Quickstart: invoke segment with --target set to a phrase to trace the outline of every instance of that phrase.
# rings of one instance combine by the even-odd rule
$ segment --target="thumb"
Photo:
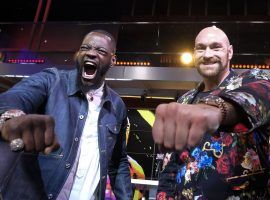
[[[55,139],[52,145],[48,146],[44,149],[44,154],[48,155],[49,154],[53,152],[54,151],[58,150],[60,148],[60,144],[58,143],[57,139]]]

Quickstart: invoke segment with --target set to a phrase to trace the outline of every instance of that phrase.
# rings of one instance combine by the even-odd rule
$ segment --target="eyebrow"
[[[81,47],[84,46],[91,47],[96,49],[100,49],[108,51],[110,50],[102,46],[98,46],[89,44],[82,44]]]
[[[211,46],[209,47],[214,46],[223,46],[221,47],[225,46],[221,43],[219,42],[212,42],[214,43],[210,43],[209,46],[207,43],[207,45],[203,43],[199,43],[195,44],[195,49],[196,47],[200,47]]]

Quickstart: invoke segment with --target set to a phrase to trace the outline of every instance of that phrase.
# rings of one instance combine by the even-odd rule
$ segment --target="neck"
[[[104,84],[102,84],[99,88],[95,89],[90,89],[86,94],[86,95],[88,98],[88,100],[93,101],[95,97],[102,98],[100,97],[104,94],[103,93]]]
[[[92,85],[82,84],[82,90],[84,93],[88,93],[87,92],[99,89],[103,84],[104,86],[104,81],[101,82],[97,84]]]
[[[211,77],[205,78],[203,79],[204,85],[204,90],[203,90],[204,92],[213,90],[214,89],[218,87],[225,79],[229,74],[231,72],[228,70],[223,74],[221,75],[223,76],[217,77]]]

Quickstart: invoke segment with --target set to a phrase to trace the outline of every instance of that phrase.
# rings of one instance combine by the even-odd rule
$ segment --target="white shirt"
[[[71,200],[95,200],[95,191],[98,185],[100,178],[100,158],[98,142],[98,120],[100,109],[101,109],[100,104],[102,100],[104,84],[101,87],[94,91],[89,91],[86,96],[88,100],[88,113],[85,124],[82,134],[76,160],[69,176],[60,194],[57,199],[60,200],[68,199]],[[73,182],[73,185],[71,185],[67,182]],[[70,191],[69,199],[67,196],[69,192]]]

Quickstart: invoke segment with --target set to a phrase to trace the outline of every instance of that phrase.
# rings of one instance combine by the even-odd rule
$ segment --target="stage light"
[[[241,69],[252,69],[256,68],[261,69],[269,69],[270,67],[269,65],[261,64],[263,65],[259,64],[258,65],[256,64],[232,64],[232,68]]]
[[[19,64],[40,64],[45,63],[45,59],[8,59],[7,61],[8,63]]]
[[[193,58],[192,59],[192,54],[188,52],[185,52],[181,54],[180,59],[183,64],[187,65],[191,63]]]
[[[150,62],[142,61],[144,62],[129,61],[117,61],[116,64],[116,66],[150,66],[151,64]]]

